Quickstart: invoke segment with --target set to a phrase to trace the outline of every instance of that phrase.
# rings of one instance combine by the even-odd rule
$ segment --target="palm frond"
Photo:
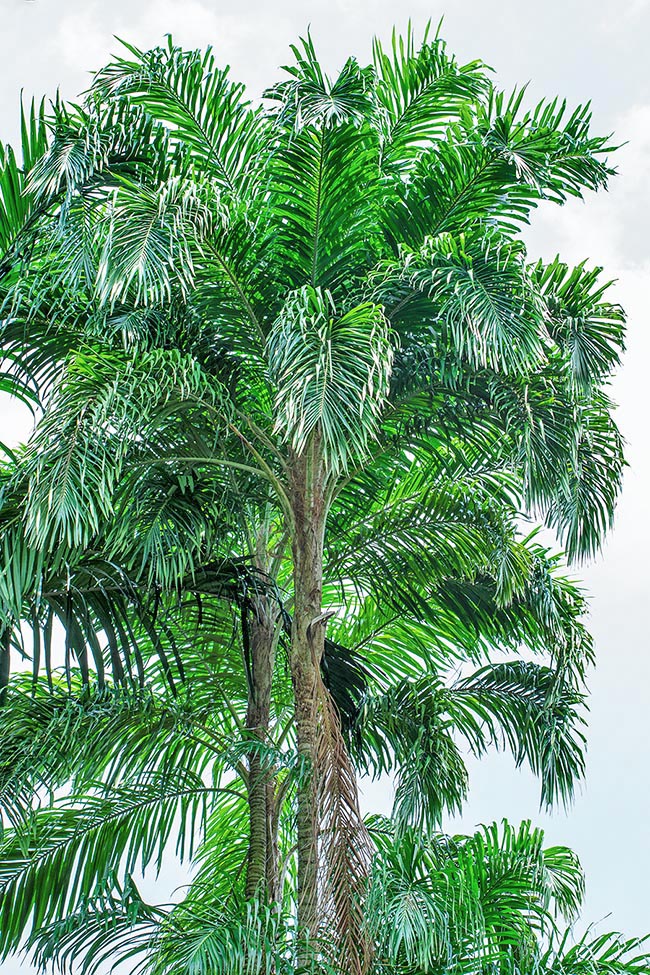
[[[54,964],[61,973],[80,972],[84,975],[97,975],[110,963],[114,963],[118,960],[132,964],[140,957],[140,963],[131,970],[142,972],[147,964],[147,958],[167,912],[163,909],[145,904],[132,878],[127,877],[122,885],[113,877],[102,883],[93,895],[88,897],[74,913],[35,932],[24,947],[25,954],[32,957],[37,965],[44,969],[46,965]]]
[[[5,836],[1,846],[0,893],[0,950],[4,956],[20,944],[24,936],[78,909],[100,881],[123,868],[129,875],[139,864],[142,869],[153,861],[158,868],[171,834],[177,835],[176,848],[179,856],[192,855],[196,833],[200,830],[210,804],[217,796],[220,790],[205,785],[198,776],[179,770],[174,774],[153,775],[147,785],[141,781],[135,789],[124,786],[110,790],[100,789],[92,796],[86,792],[80,806],[73,795],[54,806],[37,812],[27,826]]]
[[[263,125],[259,111],[253,110],[244,95],[244,86],[229,79],[227,69],[218,68],[211,47],[203,51],[185,51],[174,45],[170,35],[166,46],[144,52],[122,41],[131,58],[116,58],[95,76],[92,90],[100,98],[120,98],[143,107],[147,113],[169,129],[172,141],[189,150],[194,165],[205,174],[209,174],[230,193],[241,194],[252,191]]]
[[[543,833],[524,822],[517,829],[506,821],[483,828],[472,836],[425,835],[412,830],[394,830],[387,822],[375,817],[369,825],[377,850],[368,896],[366,921],[377,943],[377,957],[392,970],[425,970],[453,965],[460,972],[504,965],[511,951],[519,952],[519,964],[535,966],[535,932],[542,930],[554,931],[553,914],[574,914],[583,894],[583,877],[576,857],[564,848],[543,848]]]
[[[382,168],[388,172],[396,171],[401,175],[417,162],[426,147],[443,136],[448,126],[460,116],[468,105],[485,96],[488,86],[484,65],[479,60],[460,66],[448,52],[444,41],[438,36],[429,39],[429,25],[417,50],[413,26],[409,24],[406,35],[401,37],[394,29],[389,52],[385,50],[377,38],[373,43],[373,61],[377,77],[375,95],[378,105],[378,124],[381,134]]]
[[[566,803],[570,800],[577,784],[585,774],[585,694],[583,689],[574,686],[562,671],[523,661],[514,661],[489,665],[453,685],[449,693],[449,713],[456,731],[462,734],[479,754],[491,743],[508,745],[517,764],[526,761],[541,781],[541,803],[549,807],[559,801]]]
[[[608,376],[620,361],[620,355],[624,348],[624,331],[625,315],[620,306],[608,301],[606,295],[612,283],[600,281],[601,268],[588,269],[585,262],[571,269],[557,258],[548,265],[537,264],[533,272],[543,295],[548,312],[548,326],[551,336],[560,347],[563,357],[569,364],[572,377],[578,388],[587,390],[596,382]]]
[[[370,260],[377,233],[374,202],[378,188],[377,155],[377,135],[364,120],[371,103],[370,76],[352,59],[346,62],[335,82],[328,79],[318,64],[311,40],[307,37],[301,48],[293,48],[297,64],[286,69],[292,77],[267,93],[278,105],[278,143],[270,157],[268,178],[270,188],[272,249],[279,279],[286,288],[296,289],[308,284],[314,287],[328,288],[337,296],[352,268],[363,266]]]
[[[647,970],[650,959],[647,938],[626,938],[615,932],[605,932],[598,934],[592,925],[582,936],[576,939],[571,937],[571,931],[567,931],[563,938],[557,938],[535,963],[534,972],[576,974],[585,972],[591,975],[640,975]]]
[[[307,287],[296,293],[289,299],[270,335],[268,347],[271,375],[276,387],[276,429],[297,453],[302,453],[317,430],[322,442],[322,448],[329,464],[336,470],[346,469],[351,457],[363,454],[368,442],[377,432],[380,413],[388,392],[391,358],[386,322],[380,309],[370,304],[361,305],[339,316],[329,293]]]
[[[4,278],[16,261],[17,249],[21,243],[28,244],[28,232],[41,212],[28,186],[29,175],[47,150],[47,135],[43,100],[38,106],[33,99],[28,110],[21,104],[21,157],[17,158],[11,147],[0,145],[0,274]]]
[[[126,455],[136,447],[147,417],[152,412],[169,410],[171,402],[214,403],[219,388],[205,377],[198,363],[191,357],[172,350],[156,350],[142,355],[79,353],[68,366],[66,379],[58,389],[56,399],[51,401],[31,446],[31,453],[25,466],[30,475],[28,498],[27,531],[31,540],[47,546],[54,538],[63,538],[71,546],[88,544],[112,513],[114,496]]]
[[[468,360],[474,368],[486,367],[498,371],[521,371],[534,366],[541,361],[543,336],[542,305],[528,277],[523,246],[484,232],[480,238],[445,234],[427,239],[420,251],[407,258],[400,273],[414,294],[423,293],[431,303],[431,314],[442,334],[437,342],[450,354]],[[407,306],[403,305],[402,317]]]

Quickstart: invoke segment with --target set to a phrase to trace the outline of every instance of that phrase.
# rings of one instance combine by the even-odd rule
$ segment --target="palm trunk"
[[[250,898],[259,895],[273,900],[277,894],[276,869],[273,868],[273,850],[276,843],[270,826],[273,816],[274,778],[273,772],[257,745],[268,744],[272,681],[274,665],[275,627],[276,614],[267,597],[261,596],[254,601],[250,617],[245,622],[249,678],[249,693],[246,723],[247,731],[254,741],[248,760],[249,845],[246,878],[246,896]]]
[[[324,647],[324,628],[321,624],[325,511],[322,462],[312,456],[295,458],[292,482],[292,501],[294,518],[293,557],[294,591],[294,610],[291,647],[291,674],[293,686],[298,756],[302,763],[305,776],[298,790],[297,826],[298,890],[297,916],[299,933],[303,943],[316,933],[318,918],[318,832],[319,822],[313,773],[317,746],[317,690],[319,669]]]
[[[280,803],[276,791],[276,779],[272,772],[266,778],[266,823],[267,827],[266,848],[266,891],[269,904],[277,905],[280,900],[281,892],[279,869],[279,847],[278,836]]]
[[[370,963],[370,953],[364,939],[359,899],[361,887],[367,877],[371,852],[368,837],[359,811],[357,782],[341,733],[338,715],[320,675],[327,616],[322,607],[324,534],[327,514],[324,466],[316,444],[311,455],[293,458],[292,477],[294,610],[290,660],[293,687],[298,756],[302,761],[303,773],[298,790],[297,827],[298,874],[297,879],[298,966],[308,971],[312,957],[311,946],[318,940],[319,930],[327,930],[328,942],[334,933],[337,957],[333,960],[351,975],[364,975]]]

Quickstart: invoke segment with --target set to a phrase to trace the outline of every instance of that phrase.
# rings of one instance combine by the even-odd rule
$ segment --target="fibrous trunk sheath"
[[[356,777],[341,732],[338,713],[319,672],[324,651],[327,614],[323,612],[323,556],[326,509],[323,466],[315,449],[308,457],[296,458],[292,473],[294,608],[291,648],[291,673],[293,685],[297,745],[302,774],[298,789],[297,820],[298,885],[297,912],[299,938],[298,962],[307,970],[313,945],[320,954],[334,952],[332,959],[350,975],[365,975],[371,958],[364,940],[360,894],[368,874],[371,847],[359,808]]]

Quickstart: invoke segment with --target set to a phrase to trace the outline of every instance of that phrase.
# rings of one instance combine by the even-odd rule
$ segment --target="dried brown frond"
[[[372,844],[360,812],[356,776],[345,745],[336,708],[327,688],[319,678],[317,690],[317,717],[318,729],[314,759],[314,783],[315,799],[318,805],[320,825],[318,843],[319,877],[319,923],[323,944],[334,944],[337,954],[337,964],[341,970],[352,975],[365,975],[371,964],[371,947],[364,934],[363,913],[363,894],[372,859]]]

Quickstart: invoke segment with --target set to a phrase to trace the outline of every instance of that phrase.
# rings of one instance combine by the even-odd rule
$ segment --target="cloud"
[[[179,44],[187,47],[204,46],[220,35],[220,18],[199,0],[187,0],[181,5],[171,0],[152,1],[142,5],[134,18],[133,11],[118,3],[108,7],[97,2],[68,4],[67,11],[60,21],[52,42],[62,61],[72,70],[77,70],[80,65],[96,68],[101,66],[119,47],[115,40],[115,35],[145,48],[161,43],[166,33],[172,33]]]
[[[111,55],[121,52],[118,37],[146,50],[163,43],[167,34],[171,34],[176,44],[189,49],[214,45],[220,64],[232,63],[235,75],[250,84],[255,93],[260,93],[273,78],[277,63],[285,59],[289,43],[294,37],[294,27],[292,23],[260,4],[256,15],[244,17],[201,0],[151,0],[137,5],[136,11],[126,0],[120,0],[108,6],[99,2],[83,3],[78,0],[69,0],[65,15],[61,17],[50,43],[57,61],[66,65],[71,80],[79,78],[82,69],[95,70],[107,62]]]
[[[33,418],[29,409],[18,401],[3,393],[0,397],[0,442],[10,447],[14,447],[23,442],[29,437],[33,426]]]
[[[642,270],[648,258],[647,229],[650,219],[650,184],[647,175],[650,170],[650,103],[630,106],[615,119],[613,142],[621,147],[611,156],[611,162],[619,172],[611,180],[608,192],[588,193],[585,201],[571,200],[561,208],[550,205],[542,206],[534,216],[532,230],[527,234],[532,251],[548,258],[559,252],[567,260],[574,263],[586,259],[605,265],[609,274],[616,276],[626,269]]]
[[[66,66],[69,79],[63,87],[70,98],[78,95],[73,85],[79,79],[80,88],[85,87],[88,72],[102,66],[119,48],[115,35],[144,49],[163,43],[166,34],[171,33],[176,44],[188,48],[214,46],[220,64],[231,63],[234,77],[246,81],[255,97],[278,77],[278,65],[285,64],[290,56],[289,46],[311,29],[319,55],[330,71],[351,53],[364,58],[369,57],[371,37],[375,33],[388,38],[395,22],[406,28],[407,16],[397,16],[392,0],[313,0],[303,5],[288,2],[269,4],[261,0],[241,0],[241,7],[227,5],[217,0],[116,0],[109,4],[95,0],[66,0],[64,13],[56,19],[48,45],[54,62]],[[428,19],[440,17],[441,8],[439,0],[415,0],[408,12],[419,33]],[[345,37],[333,25],[339,23],[345,28]]]
[[[650,0],[621,0],[616,4],[607,4],[606,7],[607,12],[602,14],[599,21],[599,28],[604,32],[620,31],[622,29],[629,29],[630,22],[640,17],[650,9]]]

